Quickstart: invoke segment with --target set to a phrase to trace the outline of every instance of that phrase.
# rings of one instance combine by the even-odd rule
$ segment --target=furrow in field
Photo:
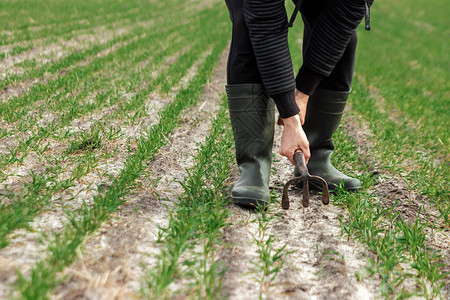
[[[29,148],[36,143],[44,144],[52,140],[53,135],[59,136],[60,135],[67,135],[68,132],[70,136],[72,131],[64,131],[58,128],[58,125],[65,125],[70,119],[65,118],[64,120],[60,120],[55,116],[53,116],[53,121],[50,122],[50,128],[44,130],[47,132],[51,130],[50,136],[47,134],[42,135],[42,128],[38,126],[37,130],[29,130],[23,134],[15,135],[12,137],[3,138],[6,148],[2,150],[7,152],[15,148],[13,144],[6,141],[10,140],[16,144],[18,138],[24,141],[26,140],[31,141],[31,144],[27,142]],[[174,54],[168,57],[164,57],[166,52],[169,54],[177,49],[176,45],[181,43],[177,43],[172,45],[169,52],[165,47],[161,47],[158,51],[152,53],[155,57],[159,56],[158,60],[147,66],[147,68],[142,70],[138,68],[136,71],[150,76],[149,79],[164,75],[170,66],[176,63],[176,59],[181,55],[189,51],[192,45],[186,47]],[[132,90],[123,93],[119,91],[119,93],[124,95],[119,98],[130,97],[146,97],[149,91],[154,89],[153,84],[144,76],[139,75],[139,79],[130,79],[138,82],[135,89],[131,86]],[[200,63],[205,56],[204,54],[190,69],[186,71],[179,68],[177,68],[178,73],[181,74],[187,72],[187,75],[181,78],[181,85],[183,85],[190,80],[195,73],[199,63]],[[108,122],[110,119],[118,116],[117,105],[113,104],[108,106],[109,107],[101,110],[111,116],[105,119],[106,115],[101,118],[104,121]],[[155,120],[143,117],[136,120],[135,123],[140,122],[140,124],[149,122],[154,124]],[[86,118],[82,116],[75,122],[71,122],[71,126],[80,127],[76,124],[82,124]],[[155,101],[150,103],[147,109],[160,106],[155,104],[161,102]],[[180,87],[173,87],[170,93],[174,94]],[[54,114],[48,115],[47,113],[47,124],[49,119]],[[68,110],[65,108],[59,108],[58,111],[63,111]],[[164,99],[153,93],[153,94],[158,99]],[[172,82],[172,85],[177,84],[177,80]],[[77,110],[81,107],[77,103]],[[30,134],[34,134],[37,136],[27,136]],[[38,114],[43,115],[42,111]],[[85,113],[89,113],[88,109]],[[27,123],[31,123],[31,121],[27,121]],[[136,132],[136,128],[132,129]],[[128,100],[124,99],[122,100],[126,101]],[[21,154],[26,155],[27,153]]]
[[[26,72],[30,72],[30,69],[40,68],[43,65],[50,62],[55,63],[67,56],[72,52],[84,50],[93,46],[94,45],[102,45],[115,38],[126,34],[138,26],[145,28],[150,28],[156,22],[153,20],[149,20],[146,22],[141,22],[124,27],[120,27],[109,30],[105,30],[104,26],[94,29],[92,34],[84,34],[76,36],[68,40],[62,39],[50,44],[34,47],[27,51],[21,53],[17,55],[9,56],[2,60],[0,66],[0,78],[4,79],[12,74],[21,76]],[[34,63],[27,68],[26,61],[32,62]],[[0,95],[0,97],[8,98],[7,95]]]
[[[45,203],[38,216],[29,216],[33,219],[27,225],[32,230],[20,229],[16,230],[9,235],[10,241],[10,245],[0,251],[0,256],[4,259],[8,257],[13,259],[12,261],[2,264],[0,268],[5,275],[5,279],[1,281],[0,296],[6,296],[11,288],[9,285],[16,280],[16,270],[19,270],[26,275],[30,269],[37,260],[45,256],[45,244],[39,243],[43,233],[50,234],[53,232],[59,232],[67,218],[65,212],[72,210],[76,211],[84,202],[91,202],[93,197],[97,193],[100,185],[100,188],[108,183],[107,177],[117,175],[123,166],[123,157],[129,154],[123,147],[124,141],[106,142],[105,140],[102,144],[102,151],[96,151],[91,154],[94,158],[84,160],[81,156],[77,163],[68,159],[53,165],[64,171],[58,175],[58,182],[68,181],[69,183],[66,188],[62,190],[50,191],[50,203]],[[78,166],[82,166],[82,172],[87,172],[89,173],[80,178],[73,177]],[[104,155],[109,151],[115,155],[113,157]],[[22,251],[25,244],[27,247],[26,251]],[[62,147],[62,152],[68,148]]]
[[[197,11],[198,11],[199,7],[206,8],[212,8],[216,5],[218,5],[218,4],[217,0],[191,0],[189,5],[185,8],[185,12],[194,13]]]
[[[108,36],[108,31],[102,33],[99,29],[98,33],[103,37],[95,40],[102,40],[105,36],[109,39],[101,44],[95,43],[91,43],[88,48],[84,43],[77,43],[78,36],[73,37],[74,44],[78,45],[70,48],[77,48],[78,52],[69,51],[70,55],[63,56],[42,66],[37,69],[33,64],[33,70],[28,71],[22,76],[16,74],[12,75],[9,79],[3,82],[3,87],[0,92],[0,96],[4,101],[13,96],[18,96],[38,83],[42,84],[46,82],[46,78],[50,76],[62,76],[66,74],[69,69],[75,66],[81,66],[86,65],[100,52],[100,56],[106,55],[108,51],[108,47],[111,47],[112,43],[107,41],[116,40],[114,41],[125,40],[125,38],[119,39],[120,36],[127,36],[131,38],[142,33],[136,30],[138,29],[150,31],[152,35],[156,33],[151,31],[152,26],[164,22],[171,24],[170,28],[165,27],[159,31],[169,30],[174,26],[178,26],[187,25],[185,20],[189,20],[189,16],[182,21],[175,24],[169,19],[162,17],[155,18],[151,20],[140,21],[136,21],[129,26],[110,29],[111,33],[118,31],[122,34],[117,34],[113,37]],[[134,35],[126,34],[132,30],[136,31]],[[54,43],[55,47],[64,48],[58,44]],[[97,33],[94,31],[89,37],[95,36]],[[69,43],[62,39],[59,43]],[[79,52],[80,49],[84,51]],[[32,48],[30,51],[33,52]]]
[[[42,134],[39,130],[35,131],[31,131],[30,128],[26,128],[26,129],[25,133],[20,134],[16,134],[12,136],[2,138],[2,142],[3,140],[1,152],[6,153],[10,151],[10,150],[18,147],[18,142],[21,138],[24,140],[33,140],[33,138],[32,138],[34,134]],[[123,42],[125,43],[117,44],[113,45],[113,47],[116,51],[120,46],[122,47],[126,47],[127,43],[128,42]],[[17,124],[12,124],[7,127],[14,129],[13,130],[18,127]],[[54,125],[55,123],[50,122],[50,125]],[[29,154],[27,153],[23,153],[23,155]],[[58,94],[59,96],[63,96],[59,93]],[[38,142],[39,138],[35,141]],[[135,40],[137,40],[137,37],[135,37]],[[29,110],[32,107],[28,107]],[[6,155],[8,154],[4,154],[2,155]],[[31,121],[30,124],[32,124]]]
[[[37,31],[41,31],[45,29],[51,29],[60,26],[68,25],[72,23],[90,25],[92,21],[99,20],[105,20],[110,19],[113,15],[117,21],[121,16],[130,12],[136,12],[134,8],[126,12],[118,12],[98,15],[93,17],[89,19],[80,17],[67,20],[67,18],[62,18],[61,20],[66,22],[56,22],[43,24],[41,23],[34,25],[25,26],[20,26],[21,28],[10,32],[13,34],[18,33],[22,33],[28,31],[36,32]]]
[[[140,9],[135,6],[127,11],[116,11],[112,13],[101,14],[103,13],[92,14],[95,10],[89,11],[89,14],[77,19],[70,16],[66,16],[62,20],[63,22],[27,27],[16,32],[9,31],[2,34],[0,34],[1,44],[5,45],[6,44],[16,43],[46,39],[50,37],[68,37],[72,36],[73,32],[79,32],[83,30],[88,30],[93,27],[104,25],[110,27],[118,20],[124,20],[128,22],[138,22],[147,20],[156,14],[160,13],[164,13],[167,8],[164,4],[158,5],[147,3]],[[64,16],[67,11],[65,11],[59,15]],[[179,6],[183,6],[181,2]]]
[[[203,63],[207,56],[210,55],[211,51],[205,51],[195,63],[187,70],[185,75],[180,79],[179,84],[172,87],[167,95],[162,95],[156,90],[145,96],[148,99],[143,103],[144,113],[142,117],[133,118],[133,121],[128,120],[124,120],[124,122],[128,123],[128,127],[127,131],[130,137],[139,138],[141,133],[140,128],[154,125],[158,123],[160,118],[159,114],[148,113],[154,111],[159,111],[162,109],[175,98],[176,94],[180,91],[180,85],[185,89],[196,74],[199,66]],[[190,48],[189,46],[170,56],[165,58],[163,63],[159,72],[153,71],[152,74],[152,78],[156,78],[165,74],[171,65],[175,64],[183,53],[188,53]],[[112,118],[118,118],[122,115],[118,105],[115,110],[111,114]],[[146,90],[146,85],[152,86],[148,83],[141,88]]]
[[[426,203],[426,198],[404,183],[405,179],[401,177],[401,170],[395,169],[396,160],[383,160],[376,140],[383,134],[371,134],[369,123],[363,120],[361,116],[349,109],[344,120],[345,128],[353,138],[338,130],[334,136],[337,151],[331,159],[337,168],[360,179],[364,188],[358,193],[339,192],[333,199],[332,203],[346,210],[346,214],[341,216],[340,221],[343,235],[367,246],[367,265],[365,270],[355,274],[360,278],[377,276],[380,280],[381,286],[380,293],[386,298],[428,294],[430,298],[443,297],[446,288],[442,288],[448,264],[444,258],[446,254],[445,245],[448,241],[447,228],[441,227],[444,217]]]
[[[108,14],[99,14],[87,15],[78,19],[71,18],[70,16],[64,19],[65,22],[43,25],[38,25],[30,30],[28,28],[16,33],[8,30],[0,34],[0,47],[9,47],[10,44],[17,45],[18,50],[13,48],[13,51],[20,51],[20,46],[24,44],[27,48],[31,43],[46,40],[51,40],[57,37],[71,38],[76,34],[96,27],[103,26],[112,27],[119,19],[123,22],[130,23],[145,22],[150,19],[154,19],[159,16],[173,14],[172,7],[177,7],[178,11],[193,13],[199,12],[205,8],[202,2],[194,3],[190,1],[180,1],[169,1],[152,3],[148,1],[147,2],[135,3],[142,5],[138,7],[134,6],[126,12],[115,12]]]
[[[436,128],[438,124],[433,124],[436,126],[430,126],[426,123],[431,120],[425,119],[413,119],[400,109],[393,104],[388,102],[382,95],[379,88],[373,85],[367,83],[367,81],[362,74],[357,73],[355,76],[361,84],[369,90],[370,97],[375,99],[374,106],[380,111],[382,115],[386,116],[388,120],[394,123],[400,127],[406,126],[411,130],[415,131],[420,130],[422,134],[418,135],[417,132],[415,135],[420,136],[422,145],[426,145],[433,153],[428,155],[433,155],[437,154],[437,164],[450,159],[450,155],[445,145],[448,141],[448,136],[438,136],[434,133],[441,129],[440,128]]]
[[[14,108],[20,105],[15,102],[19,102],[23,108],[24,104],[22,100],[23,97],[17,97],[13,99],[14,101],[1,105],[4,106],[3,111],[5,116],[9,119],[13,118],[14,119],[18,117],[11,114],[19,115],[19,116],[24,114],[20,112],[13,112]],[[92,68],[87,67],[83,68],[84,67],[79,67],[72,70],[63,70],[64,72],[62,74],[67,81],[69,80],[68,84],[73,85],[72,79],[74,71],[81,72],[89,72]],[[110,58],[106,59],[95,59],[96,65],[102,65],[103,63],[112,59],[110,55],[108,55],[108,49],[104,54]],[[40,93],[39,89],[36,87],[31,88],[33,92],[33,96],[28,98],[36,99]],[[177,26],[181,26],[179,22],[175,23],[169,23],[172,24],[169,28],[165,27],[164,30],[170,30]],[[56,82],[52,81],[45,86],[51,86],[51,91]],[[36,101],[27,101],[26,104],[30,104]],[[90,62],[86,61],[80,65],[83,65]],[[153,33],[149,36],[156,35],[158,33]],[[208,14],[203,11],[202,15]],[[76,79],[78,82],[78,75]],[[67,84],[65,87],[67,90]]]
[[[415,129],[421,131],[424,139],[428,139],[426,146],[434,151],[439,150],[432,144],[443,142],[440,146],[448,148],[449,140],[447,116],[450,108],[446,100],[449,99],[448,86],[449,78],[447,54],[450,49],[448,43],[442,43],[441,38],[449,33],[444,18],[445,1],[438,1],[424,5],[418,2],[410,2],[402,0],[392,6],[381,2],[374,12],[374,17],[385,17],[388,22],[380,22],[378,29],[360,40],[359,46],[369,50],[358,53],[358,73],[364,77],[368,83],[363,83],[370,91],[370,86],[376,86],[378,94],[385,98],[387,104],[384,108],[389,111],[396,110],[404,117],[412,120]],[[417,23],[425,25],[421,28],[405,26],[401,24]],[[410,5],[409,12],[399,9],[407,3]],[[425,23],[434,26],[435,30],[427,31]],[[405,41],[415,41],[409,44],[405,48]],[[392,49],[403,49],[393,53]],[[379,56],[387,59],[378,60]],[[427,146],[429,141],[431,147]]]
[[[76,294],[80,297],[100,299],[111,299],[114,295],[118,299],[128,299],[137,296],[146,268],[142,266],[151,267],[156,265],[155,254],[159,253],[159,247],[156,243],[158,236],[159,227],[167,227],[168,215],[166,205],[172,207],[183,190],[177,181],[181,181],[186,177],[185,168],[194,165],[192,158],[196,151],[196,145],[205,138],[212,119],[218,109],[219,93],[223,93],[224,73],[226,55],[222,55],[220,62],[210,82],[205,88],[199,103],[194,107],[188,110],[183,114],[181,127],[174,131],[166,146],[162,147],[154,159],[148,166],[143,177],[138,178],[139,186],[126,197],[126,204],[114,215],[114,221],[104,225],[99,231],[86,242],[80,261],[65,271],[68,280],[56,289],[54,299],[65,299],[70,295]],[[174,202],[164,202],[164,197]]]
[[[58,130],[59,134],[69,131],[73,133],[85,131],[89,131],[90,127],[95,123],[100,122],[104,124],[107,131],[111,129],[121,127],[120,132],[128,138],[138,138],[141,131],[141,127],[147,127],[158,123],[159,116],[155,113],[166,106],[176,95],[175,91],[179,90],[178,86],[173,86],[170,93],[170,97],[162,97],[156,93],[149,94],[145,103],[146,110],[146,115],[138,120],[138,125],[134,126],[126,119],[117,119],[118,113],[119,103],[109,105],[99,111],[94,111],[75,119],[69,124]],[[156,77],[166,72],[169,65],[175,63],[177,58],[184,52],[189,52],[189,47],[183,48],[183,50],[165,58],[162,64],[156,68],[148,69],[141,69],[139,66],[136,71],[141,72],[151,72],[151,76],[147,83],[143,82],[139,88],[132,92],[124,90],[117,91],[123,101],[129,101],[138,94],[143,93],[152,86],[151,81]],[[184,76],[182,80],[190,81],[195,74],[195,71],[192,76]],[[197,66],[205,59],[201,59],[193,65]]]
[[[45,111],[49,105],[55,106],[55,101],[48,101],[44,102],[38,103],[28,108],[29,112],[23,117],[26,119],[16,122],[12,122],[5,124],[6,128],[5,129],[11,133],[18,130],[26,131],[31,129],[35,126],[41,127],[40,123],[50,123],[49,118],[44,116],[47,114],[58,114],[52,119],[60,118],[62,117],[61,113],[64,113],[64,109],[59,109],[54,112],[49,111],[45,113]],[[146,71],[138,68],[134,70],[131,74],[127,73],[127,67],[133,67],[133,60],[145,59],[143,56],[147,54],[141,50],[139,54],[127,59],[131,60],[132,65],[121,66],[120,70],[117,67],[117,63],[110,63],[108,67],[112,70],[104,69],[93,73],[90,77],[84,79],[86,80],[91,78],[100,84],[97,88],[105,89],[114,89],[114,82],[124,80],[133,74],[135,74],[141,70]],[[63,100],[70,100],[67,98],[75,98],[82,91],[86,94],[86,86],[83,87],[80,83],[77,88],[75,85],[73,90],[66,94],[57,93],[55,97],[63,98]],[[116,71],[124,72],[125,77],[121,78],[115,75]],[[148,53],[148,56],[153,57],[154,54],[159,54],[159,50],[154,53]],[[38,104],[36,113],[31,109]],[[105,80],[108,80],[107,85],[100,86]],[[22,123],[28,124],[26,128],[22,124]],[[117,49],[118,44],[113,47]],[[127,53],[125,55],[133,55]]]
[[[224,275],[222,291],[220,296],[232,299],[245,299],[258,298],[259,293],[258,284],[255,279],[256,273],[252,271],[253,267],[252,262],[257,262],[258,258],[258,248],[254,242],[254,238],[257,236],[258,232],[257,218],[256,213],[231,205],[229,208],[231,212],[230,224],[233,224],[224,230],[224,241],[227,245],[221,252],[218,257],[219,260],[224,261],[228,271]],[[230,178],[233,184],[238,177],[236,167]]]
[[[158,69],[162,69],[166,68],[166,66],[162,66],[162,67],[158,64],[152,64],[151,67],[153,68],[153,72],[157,72],[154,70]],[[167,63],[174,63],[173,59],[169,58],[167,59]],[[146,73],[144,74],[150,74],[153,73],[148,71],[148,70],[142,70]],[[10,170],[6,173],[9,173],[14,174],[15,172]],[[52,128],[52,131],[56,130],[58,128],[54,128],[54,125]],[[17,140],[18,136],[16,135],[13,140]],[[9,147],[14,146],[12,145],[8,145],[8,143],[4,144],[6,145]],[[76,126],[76,122],[72,122],[72,125]],[[138,69],[137,72],[141,72],[141,69]],[[54,141],[52,142],[56,142],[57,145],[58,143],[58,141]],[[56,132],[57,135],[60,133]],[[46,142],[44,139],[43,143]],[[48,142],[49,142],[48,138],[47,141]],[[47,150],[51,150],[53,149],[49,149]],[[164,52],[163,50],[162,55]],[[38,130],[37,130],[38,132],[40,131]],[[64,134],[64,132],[61,133]],[[27,165],[26,162],[25,165]],[[83,120],[78,120],[81,121]],[[44,138],[46,137],[45,135]]]
[[[112,52],[114,52],[119,48],[135,40],[138,36],[134,36],[126,40],[102,47],[112,40],[119,40],[121,36],[123,36],[132,29],[141,26],[130,26],[132,27],[122,30],[116,35],[102,35],[93,40],[100,43],[83,44],[77,45],[78,49],[70,49],[76,51],[69,51],[64,55],[59,56],[57,60],[52,60],[48,65],[50,69],[52,64],[56,64],[69,55],[83,50],[96,48],[103,49],[91,56],[74,62],[74,64],[62,69],[55,69],[56,73],[52,72],[45,72],[41,77],[37,78],[30,77],[26,74],[25,78],[21,80],[20,76],[11,84],[3,88],[0,92],[0,99],[5,102],[12,98],[18,98],[29,91],[38,84],[43,85],[47,84],[50,81],[60,78],[73,69],[77,67],[85,67],[94,60],[104,57]],[[15,76],[22,73],[22,71],[13,70],[9,73],[14,73]],[[64,46],[55,46],[58,48],[62,48]],[[145,34],[141,34],[140,37],[144,37]],[[37,74],[40,75],[41,71]],[[48,50],[53,52],[53,50]]]
[[[180,53],[184,53],[191,47],[189,46],[187,47],[186,47],[180,52],[168,57],[161,61],[162,65],[162,66],[157,67],[159,68],[161,73],[164,73],[171,64],[175,63],[175,59],[179,56]],[[182,84],[189,81],[193,74],[194,74],[199,62],[203,59],[201,57],[198,63],[192,66],[191,69],[187,71],[187,74],[184,78],[181,79]],[[153,76],[155,76],[159,74],[155,73],[155,69],[152,70],[154,71],[144,70],[146,74],[150,74]],[[115,111],[114,106],[112,108],[111,106],[106,110],[111,113]],[[56,134],[58,134],[58,132],[57,127],[56,129],[53,123],[52,126],[52,131],[56,130]],[[144,118],[140,121],[142,122],[148,122],[149,120],[145,118]],[[155,63],[152,63],[152,64],[147,67],[156,67]],[[140,81],[145,82],[145,78],[139,77]],[[143,90],[144,95],[148,94],[148,90]],[[172,46],[171,50],[175,50],[178,48]],[[73,126],[78,127],[76,123],[72,123]],[[159,101],[154,101],[150,106],[155,105],[153,104]],[[83,118],[79,120],[78,121],[82,123],[83,122]],[[34,139],[31,139],[35,142],[41,141]],[[136,132],[136,127],[132,129]],[[47,141],[48,143],[48,139],[42,141],[43,142]],[[171,84],[176,84],[177,82],[176,81]],[[140,88],[137,89],[138,93],[141,88]],[[150,120],[150,124],[151,123],[155,121]],[[178,67],[178,72],[180,72],[181,71]],[[147,88],[154,88],[151,86]],[[59,109],[63,111],[66,109]],[[63,129],[62,134],[64,134],[64,130]],[[161,52],[164,53],[165,49]],[[184,73],[186,71],[182,71]],[[17,136],[15,136],[16,140]],[[174,92],[173,90],[172,93]]]
[[[36,88],[39,85],[44,86],[48,85],[49,82],[53,82],[60,78],[65,76],[69,72],[76,68],[86,67],[91,61],[103,58],[112,52],[118,49],[122,45],[126,46],[127,42],[131,42],[137,38],[137,36],[133,36],[128,39],[111,44],[106,47],[99,47],[104,49],[90,57],[83,59],[75,64],[68,67],[62,70],[57,70],[56,69],[57,73],[46,72],[39,78],[26,78],[19,82],[15,83],[11,86],[6,86],[2,91],[0,95],[2,98],[2,102],[6,103],[5,106],[12,99],[14,100],[22,98],[29,92]],[[52,95],[47,93],[46,97],[50,97]]]
[[[21,278],[18,283],[21,294],[27,297],[34,297],[38,294],[46,294],[55,288],[60,272],[75,259],[76,251],[87,235],[97,229],[123,202],[123,197],[128,194],[135,181],[145,168],[143,164],[146,160],[151,159],[165,143],[163,137],[168,135],[179,123],[179,114],[184,110],[197,102],[201,87],[205,84],[215,62],[225,46],[223,40],[214,50],[186,90],[180,91],[173,103],[170,104],[161,112],[164,116],[158,124],[149,129],[148,134],[139,140],[137,149],[127,159],[124,168],[118,177],[114,178],[103,194],[94,197],[95,206],[86,206],[66,224],[62,233],[55,235],[49,239],[48,254],[44,259],[38,262],[32,270],[31,278]]]
[[[124,164],[129,154],[127,147],[128,139],[135,135],[140,136],[135,128],[130,129],[128,125],[124,125],[120,132],[132,134],[130,135],[125,135],[112,141],[105,141],[103,146],[95,151],[105,154],[114,152],[114,156],[106,157],[89,164],[94,163],[95,167],[86,175],[74,181],[72,186],[60,192],[55,193],[52,197],[52,203],[55,203],[50,210],[45,211],[30,224],[30,227],[34,229],[30,232],[23,230],[16,232],[19,236],[12,241],[10,246],[2,250],[0,254],[5,257],[11,255],[15,255],[15,262],[3,267],[3,272],[9,276],[8,284],[15,280],[14,271],[19,268],[22,273],[27,274],[32,265],[32,261],[37,257],[42,257],[43,253],[39,252],[43,248],[39,242],[40,232],[44,232],[48,234],[55,232],[59,232],[64,226],[66,217],[65,212],[69,210],[74,211],[79,211],[85,205],[90,205],[97,194],[98,188],[110,184],[109,176],[117,177],[123,170]],[[70,178],[74,167],[64,166],[60,169],[65,171],[59,175],[61,181]],[[25,241],[28,245],[30,249],[19,257],[20,253],[17,248],[21,248]],[[53,143],[53,147],[62,151],[66,150],[68,145],[58,145],[62,143]],[[52,152],[52,156],[60,157],[63,153],[56,153]],[[3,294],[7,293],[8,287],[2,287]],[[153,111],[149,114],[158,115],[158,111]],[[170,102],[166,101],[160,105],[162,107]],[[131,148],[135,148],[137,143],[133,142]],[[147,126],[143,126],[139,131],[144,131]],[[118,126],[117,122],[112,122],[116,128]],[[64,205],[58,205],[58,203],[64,203]],[[154,102],[158,100],[150,99]]]
[[[151,74],[153,79],[169,65],[173,63],[174,57],[168,59],[164,62],[162,67],[156,64],[144,68],[150,60],[166,53],[171,53],[172,49],[177,49],[181,43],[180,39],[171,40],[174,38],[174,33],[167,35],[167,41],[173,43],[169,51],[167,44],[151,47],[147,49],[137,51],[120,63],[120,67],[116,61],[108,66],[111,70],[106,67],[101,70],[96,72],[91,75],[92,80],[99,82],[93,87],[80,85],[64,95],[58,93],[54,96],[62,99],[36,103],[27,109],[29,110],[22,120],[14,122],[5,123],[3,127],[5,131],[6,137],[2,138],[4,147],[10,148],[14,141],[27,139],[37,134],[49,125],[52,131],[57,130],[59,125],[63,125],[72,119],[82,114],[94,110],[101,110],[104,105],[108,104],[105,101],[98,103],[97,97],[105,97],[101,95],[108,95],[109,103],[108,108],[114,108],[111,97],[115,97],[112,93],[117,90],[122,88],[123,83],[130,82],[134,85],[125,84],[127,90],[123,91],[117,91],[120,99],[124,96],[128,97],[134,90],[137,92],[148,86],[150,80],[146,79],[146,74]],[[73,112],[74,107],[70,108],[72,112],[70,116],[67,115],[68,107],[64,105],[72,102],[80,97],[76,110],[80,112]],[[0,150],[3,153],[8,152],[6,148]],[[137,67],[135,65],[138,60],[142,60]],[[134,83],[140,81],[143,83]],[[83,97],[87,92],[89,94]],[[186,50],[190,47],[185,47]],[[142,73],[145,75],[138,75]]]
[[[31,32],[36,33],[40,31],[49,30],[59,27],[68,26],[73,26],[74,24],[83,25],[87,26],[84,28],[71,31],[69,34],[75,34],[79,32],[98,29],[105,30],[107,25],[109,27],[125,22],[129,22],[134,15],[129,14],[138,12],[134,8],[126,12],[118,12],[110,14],[102,15],[97,15],[96,17],[88,19],[72,19],[69,21],[62,23],[56,23],[41,25],[29,26],[25,29],[20,29],[12,31],[7,31],[9,32],[9,36],[13,37],[26,32]],[[11,51],[15,47],[25,47],[32,43],[40,43],[44,41],[49,40],[55,37],[55,34],[50,37],[46,37],[38,39],[28,40],[0,46],[0,51],[7,53]],[[92,25],[92,23],[97,24],[101,24],[100,26],[92,27],[87,27]],[[105,20],[112,20],[115,21],[109,24]],[[58,38],[65,35],[68,33],[60,35],[56,35]],[[0,32],[0,36],[4,34],[4,32]],[[121,20],[118,22],[115,20]],[[102,21],[101,23],[98,21]]]
[[[52,36],[53,37],[48,37],[30,41],[24,41],[11,44],[5,45],[0,46],[0,53],[4,53],[6,58],[10,56],[17,55],[36,47],[41,47],[53,42],[56,38]],[[76,30],[72,31],[69,38],[73,38],[77,36],[89,36],[89,33],[95,33],[112,29],[121,27],[131,22],[128,20],[120,20],[112,23],[108,25],[107,24],[103,24],[92,28]],[[57,38],[56,41],[68,40],[68,36],[63,35]],[[14,49],[20,49],[15,51]]]
[[[226,240],[232,247],[224,253],[225,257],[231,269],[225,274],[223,294],[231,299],[251,299],[258,298],[260,293],[267,298],[288,299],[371,299],[377,298],[379,283],[375,280],[359,282],[353,274],[364,268],[367,264],[364,258],[367,249],[359,243],[346,241],[340,238],[341,231],[338,219],[346,212],[333,205],[323,206],[318,195],[312,196],[310,208],[301,208],[301,191],[295,190],[291,195],[291,207],[288,211],[281,208],[279,203],[272,203],[263,224],[268,221],[267,229],[261,229],[258,219],[258,215],[237,208],[233,208],[232,226],[225,230]],[[260,279],[260,273],[253,264],[259,262],[258,249],[254,239],[262,238],[266,242],[270,234],[274,236],[273,251],[286,245],[284,263],[283,267],[274,281],[267,280],[261,285],[256,281]],[[274,174],[272,174],[270,186],[280,195],[285,182],[293,177],[293,167],[285,158],[277,155],[273,162]],[[279,148],[282,130],[277,126],[275,136],[274,150]],[[278,266],[279,262],[273,262],[272,267]]]
[[[386,186],[384,192],[387,200],[386,206],[393,206],[393,197],[398,197],[404,200],[409,199],[408,203],[400,206],[406,208],[404,217],[415,218],[418,212],[420,206],[426,208],[421,213],[421,217],[428,220],[432,223],[438,219],[440,214],[438,210],[432,205],[432,201],[425,195],[421,194],[420,191],[410,187],[406,178],[402,177],[398,177],[397,173],[386,168],[386,162],[384,162],[380,154],[376,150],[376,146],[374,142],[376,138],[370,129],[370,125],[360,114],[353,110],[350,102],[346,109],[346,113],[343,118],[343,127],[346,133],[358,146],[357,153],[366,159],[364,162],[370,171],[376,174],[381,174],[383,182],[379,184],[379,188]],[[381,189],[376,193],[384,193]]]
[[[411,185],[405,177],[402,177],[397,173],[383,167],[390,164],[383,160],[380,154],[376,151],[377,147],[374,141],[373,135],[370,131],[370,127],[360,114],[354,111],[350,106],[347,114],[344,119],[344,127],[346,132],[356,144],[358,154],[367,158],[364,162],[370,170],[380,175],[376,183],[372,188],[376,198],[384,209],[392,208],[403,219],[409,224],[413,224],[419,219],[421,223],[427,224],[422,229],[422,233],[426,234],[425,241],[425,246],[434,251],[440,251],[440,256],[439,263],[443,264],[440,268],[441,274],[450,274],[450,255],[449,250],[450,240],[449,236],[450,232],[441,213],[429,198],[416,188],[411,188]],[[448,294],[450,291],[450,284],[446,283],[442,290]],[[411,282],[409,288],[413,290],[412,286],[416,283]],[[424,245],[417,244],[416,247],[424,247]]]
[[[444,143],[437,134],[438,132],[430,126],[417,127],[418,122],[413,121],[408,117],[397,111],[386,110],[383,104],[383,97],[373,89],[366,85],[364,80],[357,76],[354,85],[355,100],[352,104],[353,110],[360,114],[368,123],[372,132],[377,132],[373,140],[376,145],[376,150],[381,160],[389,160],[390,164],[383,167],[401,175],[412,188],[421,190],[444,215],[444,221],[449,225],[448,214],[450,208],[448,190],[446,188],[449,177],[447,162],[450,157]]]
[[[201,54],[197,62],[194,63],[180,80],[178,85],[171,89],[169,93],[168,93],[170,97],[174,97],[179,91],[186,88],[189,84],[189,83],[195,75],[197,73],[198,69],[203,61],[211,54],[212,50],[212,47]],[[178,53],[180,54],[175,57],[171,57],[172,61],[181,56],[184,53]],[[167,65],[166,71],[171,66],[169,65]]]

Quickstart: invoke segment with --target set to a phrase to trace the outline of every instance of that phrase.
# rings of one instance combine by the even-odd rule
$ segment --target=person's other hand
[[[306,113],[307,105],[309,99],[309,95],[303,93],[296,89],[295,92],[295,100],[300,110],[299,115],[301,123],[301,125],[303,125],[305,121],[305,117]],[[277,123],[279,125],[283,125],[283,119],[280,117],[279,116]]]
[[[296,150],[301,150],[304,154],[306,163],[308,163],[310,156],[309,142],[308,141],[305,133],[302,128],[299,115],[297,115],[287,118],[281,119],[283,123],[284,127],[279,152],[282,155],[287,157],[293,165],[296,165],[294,158],[294,154]]]

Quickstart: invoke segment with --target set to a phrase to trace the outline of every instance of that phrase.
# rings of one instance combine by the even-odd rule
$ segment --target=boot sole
[[[233,198],[233,203],[237,205],[245,208],[256,209],[263,208],[261,209],[266,210],[267,208],[269,203],[265,201],[261,200],[250,199],[246,198]]]

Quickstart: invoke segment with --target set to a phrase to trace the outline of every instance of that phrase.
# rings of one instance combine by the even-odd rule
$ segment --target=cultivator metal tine
[[[309,183],[308,179],[303,179],[303,194],[302,203],[303,207],[309,207],[310,202],[309,199]]]
[[[322,185],[322,202],[323,204],[328,205],[329,202],[330,204],[330,193],[328,190],[328,185],[326,181],[322,177],[313,175],[310,175],[309,181],[314,181]]]
[[[310,177],[311,182],[312,181],[314,181],[322,185],[322,202],[324,205],[328,205],[329,203],[329,191],[327,182],[321,177],[312,175]]]
[[[284,187],[282,197],[282,208],[285,209],[289,209],[290,205],[289,200],[289,195],[288,193],[290,185],[297,183],[297,182],[302,179],[299,177],[295,177],[287,182]]]
[[[303,207],[308,207],[310,203],[309,198],[309,181],[313,181],[320,184],[322,187],[322,203],[325,205],[329,204],[329,194],[328,185],[326,181],[322,178],[318,176],[310,175],[306,166],[305,162],[305,158],[303,152],[298,151],[294,154],[294,158],[296,162],[301,175],[300,177],[296,177],[288,181],[285,185],[283,190],[282,199],[282,209],[289,209],[290,205],[289,200],[289,193],[288,195],[290,185],[294,184],[300,181],[304,182],[303,183],[303,196],[302,203]]]

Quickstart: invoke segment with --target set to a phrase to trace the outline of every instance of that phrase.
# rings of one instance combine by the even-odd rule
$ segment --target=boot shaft
[[[334,146],[332,137],[339,125],[349,96],[349,92],[340,92],[318,89],[311,96],[308,102],[305,123],[303,127],[310,144],[311,156],[309,160],[308,167],[310,174],[319,176],[325,179],[328,183],[329,190],[332,191],[339,185],[343,183],[345,189],[353,191],[361,190],[361,184],[358,179],[347,176],[338,170],[332,165],[330,160],[334,150]],[[298,175],[300,171],[296,168],[293,173]],[[321,190],[320,186],[309,186],[313,188]]]
[[[236,204],[247,207],[266,206],[269,202],[270,198],[269,185],[269,180],[272,156],[272,149],[274,130],[274,118],[275,106],[272,100],[268,96],[262,85],[254,84],[242,84],[238,85],[226,85],[231,123],[235,142],[236,154],[236,158],[241,176],[232,189],[232,194],[233,200]]]
[[[236,148],[236,155],[238,164],[252,157],[259,157],[263,159],[267,159],[267,152],[271,153],[273,141],[274,129],[274,120],[275,106],[274,101],[270,99],[262,85],[258,84],[240,84],[238,85],[228,85],[226,86],[230,116]]]
[[[334,146],[332,141],[332,137],[339,125],[346,105],[349,94],[349,92],[341,92],[318,89],[310,97],[308,102],[305,120],[303,128],[308,138],[311,151],[315,149],[326,149],[333,150]]]

